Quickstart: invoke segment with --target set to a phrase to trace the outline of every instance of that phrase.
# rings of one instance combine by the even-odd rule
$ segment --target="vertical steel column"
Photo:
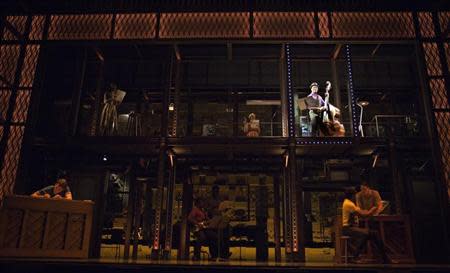
[[[280,263],[281,259],[281,254],[280,233],[280,207],[281,203],[280,198],[280,175],[279,173],[275,173],[272,177],[273,177],[274,197],[274,229],[275,251],[275,261]]]
[[[178,246],[177,260],[184,260],[189,258],[189,246],[190,232],[187,219],[190,211],[192,208],[192,201],[193,191],[192,178],[190,172],[187,172],[187,174],[183,181],[182,205],[182,210],[180,230],[179,247]]]
[[[292,227],[291,223],[292,223],[291,201],[291,190],[289,180],[290,182],[290,173],[288,168],[283,165],[283,209],[284,223],[283,221],[284,232],[285,254],[287,261],[290,261],[292,256]],[[285,155],[285,160],[290,160],[288,154]]]
[[[83,56],[80,65],[78,73],[77,84],[73,93],[72,94],[71,118],[72,123],[71,126],[70,136],[75,136],[77,132],[78,124],[79,112],[81,96],[82,96],[84,81],[86,68],[87,58],[87,48],[83,46]]]
[[[280,93],[281,99],[282,131],[282,135],[283,137],[287,137],[289,136],[288,115],[288,103],[287,98],[288,100],[287,91],[287,64],[286,55],[285,51],[286,45],[283,44],[281,47],[280,58]]]
[[[165,243],[163,253],[163,259],[169,259],[172,247],[172,234],[173,202],[173,195],[174,187],[176,180],[176,161],[173,155],[171,151],[170,152],[169,156],[173,157],[170,159],[171,165],[169,169],[169,179],[167,187],[166,210],[165,233]]]
[[[182,70],[181,60],[176,59],[175,70],[175,88],[174,93],[175,91],[174,98],[174,106],[172,124],[172,130],[171,134],[172,138],[177,136],[178,118],[178,113],[180,105],[180,98],[181,78],[181,68]]]
[[[345,45],[345,55],[347,68],[348,82],[348,101],[351,120],[352,124],[351,128],[352,130],[352,134],[354,137],[358,137],[359,135],[357,118],[356,113],[356,100],[353,87],[352,63],[351,56],[351,49],[350,45]]]

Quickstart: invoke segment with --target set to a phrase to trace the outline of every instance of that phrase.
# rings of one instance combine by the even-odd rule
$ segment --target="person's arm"
[[[66,191],[65,198],[67,200],[74,200],[72,198],[72,194],[69,190],[67,193]]]
[[[48,189],[51,187],[49,186],[35,192],[31,195],[32,197],[41,198],[49,198],[51,197],[50,194],[47,193],[47,189]]]
[[[377,209],[377,207],[373,207],[369,210],[364,210],[357,206],[356,206],[354,211],[360,216],[364,217],[373,216]]]
[[[362,206],[361,199],[361,193],[358,192],[355,197],[356,201],[356,205],[357,207],[361,207]]]

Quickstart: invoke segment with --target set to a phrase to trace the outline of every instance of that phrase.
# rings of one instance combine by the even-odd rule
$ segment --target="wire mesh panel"
[[[326,12],[320,12],[318,13],[319,25],[319,33],[321,38],[329,38],[330,36],[329,20],[328,15]]]
[[[443,12],[439,13],[439,20],[442,33],[445,34],[446,37],[450,37],[450,12]]]
[[[447,67],[449,70],[449,74],[450,72],[450,43],[445,43],[444,46],[446,58],[447,63]]]
[[[414,38],[415,36],[412,13],[402,12],[378,12],[374,13],[364,12],[338,12],[336,13],[332,13],[333,38],[360,38],[383,39],[396,38],[394,39]]]
[[[254,12],[254,37],[259,38],[315,38],[314,23],[314,12]]]
[[[24,126],[10,126],[10,133],[7,142],[5,153],[3,159],[3,168],[1,171],[0,196],[1,200],[6,194],[10,194],[13,192],[13,188],[15,181],[18,165],[21,148],[24,130]]]
[[[6,120],[6,116],[8,109],[9,105],[9,101],[11,94],[11,90],[7,89],[0,89],[0,123],[2,123]]]
[[[27,118],[27,115],[29,107],[31,94],[31,90],[19,90],[18,92],[17,90],[17,95],[15,105],[12,121],[18,123],[25,123]]]
[[[156,14],[152,13],[146,13],[144,14],[118,14],[116,17],[114,33],[114,39],[135,39],[154,38],[156,33]]]
[[[86,40],[107,39],[110,37],[112,22],[112,14],[91,14],[89,15],[57,15],[51,16],[50,29],[49,27],[48,39],[53,40]]]
[[[45,20],[45,16],[33,16],[31,26],[31,30],[29,35],[29,39],[32,40],[41,40],[43,32]]]
[[[223,12],[219,13],[169,13],[161,14],[160,21],[160,30],[159,37],[164,39],[183,38],[249,38],[249,13],[239,12]]]
[[[40,49],[40,45],[28,45],[26,48],[26,53],[24,62],[23,67],[21,72],[21,76],[20,87],[32,87],[34,79],[36,67]]]
[[[419,12],[418,15],[419,22],[420,28],[420,33],[423,38],[430,38],[435,37],[435,32],[434,25],[432,19],[432,14],[429,12]]]
[[[22,35],[24,34],[25,27],[27,18],[27,16],[6,16],[6,21],[16,30]],[[7,28],[6,27],[3,35],[3,39],[6,40],[18,40],[16,36]]]
[[[449,108],[449,106],[446,93],[445,83],[443,79],[431,79],[430,82],[430,91],[432,96],[433,108],[438,109],[445,109]]]
[[[16,67],[20,51],[20,46],[16,45],[4,45],[0,47],[0,87],[9,87],[13,86],[16,69]]]
[[[424,49],[427,72],[429,76],[441,76],[442,74],[442,65],[439,56],[438,47],[436,43],[423,43],[423,49]]]
[[[447,185],[447,189],[450,194],[450,132],[450,112],[436,112],[435,114],[436,120],[436,124],[440,142],[441,150],[442,161],[444,170],[444,174]]]

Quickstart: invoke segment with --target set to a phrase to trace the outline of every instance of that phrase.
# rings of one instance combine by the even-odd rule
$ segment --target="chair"
[[[348,241],[350,240],[350,236],[340,236],[340,241],[344,243],[344,255],[340,257],[343,258],[344,258],[344,263],[347,264],[348,264],[348,259],[349,257],[353,257],[354,256],[350,256],[348,252]]]

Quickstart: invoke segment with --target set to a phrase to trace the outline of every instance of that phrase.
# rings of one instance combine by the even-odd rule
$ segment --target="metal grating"
[[[447,98],[446,93],[445,83],[443,79],[431,79],[429,83],[430,85],[430,91],[432,96],[433,106],[434,109],[445,109],[450,108],[448,102]]]
[[[314,23],[314,12],[254,12],[254,37],[259,38],[315,38]]]
[[[51,212],[53,213],[49,213],[48,217],[49,225],[49,230],[52,230],[48,234],[46,249],[64,249],[65,234],[65,230],[67,225],[67,214],[65,213],[61,213]]]
[[[38,45],[28,45],[26,49],[26,54],[23,67],[22,69],[21,76],[20,87],[32,87],[35,75],[35,72],[38,58],[40,50],[40,46]]]
[[[6,121],[6,117],[9,104],[9,100],[11,95],[11,90],[9,90],[3,89],[5,90],[0,90],[0,123],[2,123]]]
[[[450,37],[450,12],[440,12],[439,15],[439,19],[441,30],[442,33],[446,33],[446,37]]]
[[[412,14],[403,12],[378,12],[374,13],[364,12],[338,12],[336,13],[332,13],[333,30],[332,28],[334,38],[394,38],[400,39],[405,38],[415,38],[415,35]]]
[[[118,14],[116,17],[114,33],[114,39],[135,39],[154,38],[156,33],[156,14],[151,13],[146,13],[144,14]]]
[[[427,70],[428,75],[431,76],[441,76],[442,74],[442,67],[441,62],[439,56],[438,47],[436,43],[422,43],[424,51]]]
[[[24,33],[27,16],[7,16],[6,19],[6,21],[10,23],[19,33],[23,35]],[[6,40],[18,40],[16,36],[6,28],[5,29],[3,36],[3,39]]]
[[[10,131],[9,138],[8,138],[5,152],[3,160],[3,168],[1,171],[0,182],[0,199],[3,199],[4,196],[8,194],[12,194],[16,176],[19,160],[20,153],[24,131],[24,126],[11,126]]]
[[[50,26],[48,36],[48,40],[73,40],[106,39],[110,38],[112,22],[112,14],[91,14],[89,15],[57,15],[51,16]]]
[[[169,13],[161,14],[160,21],[160,30],[159,37],[164,39],[183,38],[249,38],[249,13],[239,12],[216,12],[214,13]]]
[[[0,87],[9,87],[13,86],[16,69],[18,59],[20,51],[20,46],[16,45],[5,45],[0,47]]]
[[[436,120],[436,124],[440,142],[441,149],[442,163],[443,164],[445,180],[447,184],[447,189],[449,194],[450,194],[450,112],[436,112],[435,114]]]
[[[12,120],[12,122],[21,123],[25,123],[27,118],[27,115],[29,107],[31,94],[31,90],[18,90],[17,93],[16,101],[13,115]]]
[[[20,237],[20,233],[21,233],[24,214],[24,210],[14,209],[10,209],[6,210],[6,231],[4,234],[3,247],[6,248],[17,248],[19,245]]]
[[[423,38],[430,38],[435,37],[435,31],[433,22],[432,18],[432,14],[429,12],[419,12],[418,15],[418,17],[420,25],[420,33]]]
[[[81,250],[82,248],[84,229],[85,215],[81,214],[73,214],[69,215],[69,223],[67,232],[67,236],[65,244],[66,244],[65,249],[74,250]]]
[[[32,21],[31,28],[29,36],[30,41],[31,40],[42,40],[43,31],[45,22],[45,16],[33,16]]]
[[[21,238],[24,248],[35,249],[40,249],[42,246],[45,224],[46,213],[42,211],[37,211],[29,210],[27,216],[25,226],[26,226],[24,234],[24,238]]]
[[[328,14],[325,12],[320,12],[318,13],[319,25],[319,33],[321,38],[329,38],[330,36],[329,21]]]

